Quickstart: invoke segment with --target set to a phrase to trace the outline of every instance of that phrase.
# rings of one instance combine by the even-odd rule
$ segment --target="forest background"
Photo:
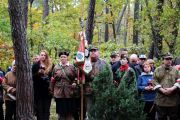
[[[0,0],[0,66],[6,69],[15,57],[17,61],[17,91],[19,91],[17,95],[17,118],[30,120],[34,119],[33,112],[33,98],[31,68],[29,61],[34,55],[38,54],[41,49],[46,49],[49,53],[55,64],[58,58],[58,52],[62,50],[69,50],[72,58],[78,47],[79,41],[79,33],[82,29],[79,23],[79,19],[83,19],[85,25],[84,29],[86,32],[88,42],[99,47],[100,51],[100,56],[107,59],[112,51],[118,51],[120,47],[125,47],[129,50],[130,54],[133,53],[139,54],[144,53],[150,58],[157,60],[159,60],[164,53],[169,52],[176,56],[180,55],[180,44],[179,30],[180,26],[179,22],[180,12],[180,0],[88,0],[41,0],[43,1],[35,0],[18,0],[14,1],[10,0]],[[27,53],[28,51],[30,55],[30,58]],[[105,78],[105,75],[101,76]],[[127,105],[132,105],[128,103]]]
[[[177,57],[180,53],[177,48],[180,48],[179,26],[180,9],[178,6],[180,6],[180,0],[96,0],[95,3],[94,17],[92,30],[93,32],[91,43],[97,45],[100,49],[100,56],[107,59],[111,51],[118,51],[119,48],[124,47],[128,48],[129,51],[138,54],[143,53],[147,54],[151,58],[159,58],[164,53],[169,51]],[[30,3],[28,7],[27,37],[29,49],[31,59],[32,56],[38,54],[41,49],[46,49],[49,53],[52,59],[56,60],[57,56],[57,52],[61,50],[66,50],[70,51],[72,57],[77,50],[79,39],[78,34],[82,29],[79,23],[79,18],[84,19],[85,26],[86,28],[88,17],[88,9],[92,9],[89,6],[93,0],[50,0],[52,1],[44,0],[35,0]],[[8,12],[8,0],[0,0],[0,62],[0,67],[6,68],[11,62],[14,59],[11,35],[10,18]]]

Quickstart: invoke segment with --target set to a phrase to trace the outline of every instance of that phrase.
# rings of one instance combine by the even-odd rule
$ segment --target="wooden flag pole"
[[[83,111],[84,105],[84,96],[83,91],[84,93],[83,88],[83,84],[81,84],[81,118],[80,116],[81,120],[83,120],[84,116],[83,118],[84,109]]]

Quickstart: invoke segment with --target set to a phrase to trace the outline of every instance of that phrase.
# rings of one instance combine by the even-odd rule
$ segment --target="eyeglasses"
[[[146,60],[146,58],[140,58],[140,60]]]
[[[172,60],[172,58],[165,58],[165,60]]]

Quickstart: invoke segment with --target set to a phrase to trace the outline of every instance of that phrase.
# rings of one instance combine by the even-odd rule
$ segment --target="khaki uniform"
[[[162,66],[158,67],[155,71],[153,75],[153,79],[154,89],[156,90],[160,88],[160,87],[165,88],[169,88],[175,86],[176,86],[176,80],[180,77],[180,73],[173,67],[171,67],[168,69],[167,70],[163,64]],[[155,99],[155,103],[159,106],[166,107],[171,107],[176,106],[180,103],[180,99],[177,92],[176,91],[170,95],[165,95],[159,92],[157,92],[157,95]]]
[[[75,81],[75,79],[77,76],[75,68],[73,65],[70,65],[62,66],[64,70],[64,72],[63,72],[62,68],[58,65],[57,64],[54,68],[53,72],[53,76],[55,79],[55,81],[53,82],[51,82],[51,89],[53,92],[55,98],[70,98],[72,97],[71,94],[73,90],[72,87],[72,85]],[[66,75],[64,74],[65,71]]]

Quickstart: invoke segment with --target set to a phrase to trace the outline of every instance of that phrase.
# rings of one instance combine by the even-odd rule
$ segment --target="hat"
[[[118,55],[114,52],[112,52],[110,56],[110,57],[114,57]]]
[[[140,54],[142,55],[139,55],[140,60],[142,58],[146,59],[147,58],[145,54]]]
[[[93,50],[97,50],[99,49],[95,46],[93,45],[89,47],[89,51]]]
[[[170,53],[166,53],[165,55],[164,53],[163,59],[170,58],[172,59],[173,57]]]
[[[61,52],[59,52],[59,58],[62,54],[63,55],[69,56],[69,52],[63,51]]]

